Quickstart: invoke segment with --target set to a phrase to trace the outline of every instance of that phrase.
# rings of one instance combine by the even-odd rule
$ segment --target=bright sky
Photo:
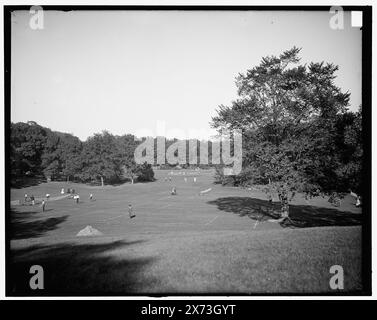
[[[138,136],[164,134],[169,137],[175,136],[180,138],[187,135],[203,138],[210,136],[209,123],[218,105],[228,104],[236,98],[235,76],[258,64],[263,56],[280,53],[294,46],[301,47],[302,62],[332,62],[339,65],[337,84],[345,91],[351,91],[351,110],[356,110],[361,103],[361,30],[350,26],[350,14],[345,13],[344,30],[332,30],[329,26],[330,12],[241,11],[237,12],[205,11],[102,11],[44,12],[44,30],[34,30],[29,27],[30,12],[16,11],[12,25],[12,89],[11,121],[15,122],[32,120],[53,130],[72,133],[84,140],[94,133],[107,130],[114,134],[132,133]]]

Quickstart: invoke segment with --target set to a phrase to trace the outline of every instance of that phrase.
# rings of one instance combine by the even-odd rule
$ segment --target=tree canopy
[[[362,147],[361,140],[361,111],[354,113],[348,111],[350,93],[341,91],[334,83],[338,66],[331,63],[319,62],[306,65],[300,64],[299,49],[295,47],[277,56],[263,57],[260,64],[237,76],[236,83],[239,98],[229,106],[220,105],[216,116],[212,118],[212,126],[220,132],[237,129],[243,132],[243,172],[236,177],[227,178],[235,184],[264,184],[276,191],[282,188],[293,192],[300,191],[315,194],[321,191],[328,192],[336,190],[343,191],[351,188],[358,189],[361,166]]]
[[[34,122],[26,123],[11,123],[10,154],[11,177],[13,182],[22,179],[25,175],[49,177],[54,180],[72,180],[91,183],[117,183],[131,177],[125,175],[125,167],[132,167],[135,173],[131,180],[137,179],[141,181],[153,181],[154,174],[151,166],[135,164],[133,159],[134,151],[139,142],[131,135],[115,136],[106,131],[95,134],[82,143],[75,135],[53,131],[43,127]]]

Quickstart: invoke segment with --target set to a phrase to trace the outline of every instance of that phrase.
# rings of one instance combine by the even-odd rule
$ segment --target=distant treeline
[[[138,143],[132,135],[115,136],[105,131],[99,134],[95,134],[83,142],[77,137],[71,134],[53,131],[48,128],[43,127],[32,121],[26,123],[11,123],[11,130],[10,141],[11,181],[16,183],[26,177],[44,177],[53,180],[71,180],[85,182],[115,183],[128,178],[132,180],[136,178],[140,181],[148,181],[153,180],[153,170],[149,164],[137,165],[133,160],[133,153]]]
[[[33,121],[25,123],[11,123],[10,150],[11,183],[18,184],[26,178],[39,177],[45,179],[75,181],[90,183],[118,183],[127,179],[131,181],[154,181],[154,175],[152,164],[136,164],[134,158],[134,152],[137,146],[146,139],[136,139],[134,135],[128,134],[117,136],[105,131],[93,135],[83,142],[77,137],[71,134],[54,131],[39,125]],[[190,165],[188,159],[189,155],[187,150],[187,163],[178,166],[184,168],[197,167],[197,165]],[[166,164],[159,164],[158,168],[165,169],[175,168],[175,165]],[[166,139],[166,150],[178,139]],[[157,148],[155,148],[155,164],[157,164]],[[211,155],[211,144],[209,140],[209,155]],[[202,169],[211,165],[201,165]]]

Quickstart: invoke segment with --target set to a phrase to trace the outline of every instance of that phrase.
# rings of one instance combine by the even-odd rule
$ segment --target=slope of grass
[[[180,293],[195,294],[206,293],[227,294],[276,293],[336,293],[328,286],[331,275],[329,270],[332,265],[340,265],[344,268],[345,278],[345,292],[361,290],[361,247],[359,227],[320,228],[295,230],[277,230],[250,232],[217,232],[173,234],[137,237],[133,236],[122,238],[85,239],[80,241],[61,243],[39,244],[14,250],[15,259],[12,269],[14,275],[13,282],[14,294],[36,294],[28,288],[28,268],[34,264],[43,265],[45,272],[45,290],[37,294],[141,294]]]
[[[345,292],[361,290],[361,210],[352,206],[352,199],[346,199],[338,209],[330,206],[325,199],[317,199],[312,203],[307,203],[302,197],[298,197],[292,207],[292,220],[300,222],[300,228],[284,228],[278,224],[259,219],[260,213],[268,204],[264,194],[244,189],[223,187],[212,184],[212,172],[206,171],[197,174],[197,182],[193,182],[193,175],[186,175],[188,181],[184,183],[184,176],[176,172],[171,181],[165,181],[166,171],[161,171],[156,174],[158,181],[151,183],[118,186],[94,187],[77,184],[69,184],[80,193],[81,201],[78,205],[71,198],[47,202],[46,211],[42,213],[38,206],[13,206],[11,213],[11,261],[9,288],[11,295],[114,294],[222,293],[237,294],[264,293],[334,293],[329,286],[330,275],[329,270],[332,265],[342,265],[345,273]],[[65,183],[52,182],[27,189],[12,190],[12,199],[23,196],[26,191],[36,196],[50,193],[52,197],[58,194]],[[45,291],[30,291],[29,286],[29,267],[37,263],[45,268]],[[88,224],[103,232],[103,236],[88,238],[75,237],[77,233]],[[128,219],[127,207],[130,202],[133,206],[137,218]],[[204,196],[199,196],[199,192],[210,187],[212,191]],[[171,186],[177,186],[177,196],[170,195]],[[88,195],[94,193],[95,201],[89,201]]]

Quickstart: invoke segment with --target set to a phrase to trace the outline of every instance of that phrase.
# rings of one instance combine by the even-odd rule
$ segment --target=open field
[[[38,199],[49,193],[52,198],[59,196],[61,188],[73,187],[80,195],[81,202],[77,204],[68,198],[47,200],[46,210],[43,214],[39,205],[12,206],[10,218],[11,224],[11,244],[10,295],[115,294],[220,293],[241,294],[264,293],[333,293],[328,284],[331,277],[329,270],[332,265],[342,265],[345,273],[344,291],[361,291],[361,209],[354,206],[354,199],[346,197],[339,208],[332,207],[326,199],[318,198],[307,201],[301,196],[297,196],[290,209],[293,225],[284,225],[267,221],[268,217],[264,213],[271,209],[265,195],[259,191],[213,185],[213,172],[209,170],[197,172],[180,170],[171,175],[172,181],[164,181],[170,171],[156,171],[157,181],[150,183],[126,184],[118,186],[92,187],[80,184],[67,184],[63,182],[53,182],[11,191],[11,201],[22,200],[25,193],[32,194]],[[36,263],[44,268],[45,290],[35,291],[29,290],[29,267]],[[88,224],[102,232],[104,236],[88,237],[76,237],[77,233]],[[137,218],[129,219],[127,209],[128,204],[132,204]],[[177,196],[170,195],[171,186],[177,186]],[[212,188],[209,193],[199,197],[199,191]],[[91,192],[94,196],[94,201],[88,200]],[[195,175],[198,182],[192,182]]]

